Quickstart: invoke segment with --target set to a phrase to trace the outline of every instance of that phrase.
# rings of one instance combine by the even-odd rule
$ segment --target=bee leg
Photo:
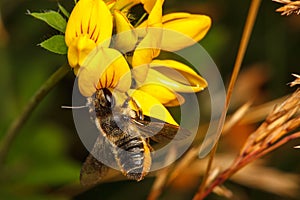
[[[137,105],[139,104],[133,99],[131,99],[134,105],[137,110],[137,116],[140,120],[144,120],[144,117],[143,112],[140,106],[141,105]]]
[[[129,102],[130,100],[133,104],[133,105],[137,111],[136,113],[136,117],[140,120],[144,120],[144,117],[143,112],[140,105],[131,97],[127,94],[129,93],[126,93],[127,98],[123,104],[122,108],[123,106],[123,108],[128,107],[129,107]]]
[[[129,107],[129,102],[132,98],[129,96],[127,92],[124,94],[126,94],[126,98],[127,97],[122,106],[122,108],[126,108]]]
[[[146,143],[151,153],[152,152],[154,151],[154,148],[150,145],[149,145],[151,140],[149,139],[151,138],[144,138],[146,139]]]

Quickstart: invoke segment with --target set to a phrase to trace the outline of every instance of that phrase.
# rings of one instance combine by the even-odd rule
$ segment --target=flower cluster
[[[65,41],[68,48],[68,61],[78,78],[80,92],[85,96],[91,96],[97,89],[104,88],[109,88],[128,93],[142,109],[144,114],[153,117],[166,121],[172,124],[176,123],[164,106],[177,106],[183,103],[185,99],[177,92],[197,92],[202,90],[207,86],[207,82],[189,67],[184,64],[174,60],[166,60],[156,59],[162,50],[175,51],[186,47],[193,44],[184,38],[192,38],[195,43],[203,38],[209,29],[211,24],[211,20],[208,16],[185,13],[174,13],[163,15],[162,12],[163,0],[116,0],[112,1],[104,0],[80,0],[75,6],[68,20],[65,33]],[[144,10],[144,14],[140,16],[136,16],[132,11],[137,6]],[[174,32],[182,34],[184,36],[175,38],[168,32]],[[157,106],[156,112],[151,112],[152,106]]]

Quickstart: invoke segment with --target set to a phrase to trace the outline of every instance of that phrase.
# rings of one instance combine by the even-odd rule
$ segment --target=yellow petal
[[[160,52],[161,34],[161,29],[153,28],[149,28],[146,34],[146,35],[136,48],[133,54],[131,64],[133,68],[133,74],[136,80],[143,82],[147,76],[148,70],[152,61],[152,59],[158,56]]]
[[[162,35],[162,29],[159,27],[162,27],[162,8],[163,0],[156,0],[156,1],[150,14],[146,23],[147,28],[141,28],[136,30],[139,36],[144,38],[142,40],[139,44],[134,52],[132,60],[132,65],[134,69],[133,72],[134,76],[138,81],[142,82],[145,80],[148,70],[150,62],[151,64],[152,59],[158,56],[160,52],[161,43]]]
[[[132,51],[136,46],[136,45],[138,38],[137,34],[135,32],[133,27],[130,23],[125,15],[119,11],[115,10],[114,15],[115,20],[116,28],[117,35],[114,37],[113,42],[113,47],[117,49],[123,53],[126,53]]]
[[[174,30],[180,32],[189,36],[195,40],[198,41],[202,39],[205,36],[209,29],[211,25],[211,18],[205,15],[189,14],[188,16],[187,13],[171,13],[162,17],[163,27],[165,28]]]
[[[84,61],[86,57],[96,46],[95,42],[88,37],[86,36],[80,36],[82,37],[75,38],[70,42],[68,50],[68,57],[69,65],[74,68],[80,66],[82,66]]]
[[[163,32],[161,28],[162,26],[162,8],[164,0],[156,0],[155,4],[154,4],[153,8],[150,13],[147,21],[148,21],[147,25],[148,29],[146,37],[141,41],[146,43],[141,45],[147,45],[151,44],[152,49],[153,53],[153,58],[158,56],[160,53],[161,44],[162,36]]]
[[[163,0],[156,0],[150,13],[148,18],[145,23],[145,27],[140,26],[135,30],[140,38],[143,38],[139,44],[134,52],[132,60],[132,65],[135,69],[135,67],[139,67],[139,69],[136,69],[132,72],[137,80],[143,82],[147,73],[149,65],[153,58],[157,57],[159,55],[160,51],[162,35],[162,29],[159,27],[162,27],[162,10]]]
[[[185,85],[190,85],[194,92],[198,92],[202,90],[207,87],[207,83],[205,79],[200,76],[188,66],[184,64],[174,60],[153,60],[151,64],[151,68],[176,81]]]
[[[141,23],[137,28],[157,27],[162,27],[163,18],[162,13],[162,6],[164,2],[164,0],[155,0],[151,1],[144,1],[148,3],[146,4],[149,9],[149,12],[147,11],[149,14],[148,19]]]
[[[94,40],[96,44],[98,44],[111,37],[113,24],[112,20],[112,16],[108,8],[105,3],[101,0],[80,0],[75,6],[71,14],[67,24],[65,41],[67,45],[75,38],[81,35],[89,35],[90,39]]]
[[[153,8],[150,13],[147,21],[147,27],[162,27],[162,7],[164,0],[156,0],[155,4],[154,4]]]
[[[158,119],[169,123],[174,125],[178,125],[169,112],[157,99],[150,95],[140,90],[129,90],[128,92],[129,94],[134,100],[142,110],[143,114],[144,115]],[[132,108],[135,109],[135,106],[131,105]]]
[[[172,91],[178,92],[191,93],[197,92],[203,89],[199,84],[195,85],[191,85],[178,71],[170,69],[171,70],[167,71],[167,76],[154,69],[150,68],[148,71],[147,77],[145,81],[141,83],[142,82],[137,82],[139,88],[140,87],[145,85],[152,84],[159,85],[167,88]],[[175,79],[173,79],[173,76],[169,76],[171,74],[180,78],[180,82]]]
[[[155,5],[156,1],[157,0],[141,0],[141,2],[144,6],[144,10],[145,9],[147,13],[150,13]]]
[[[152,50],[142,49],[144,50],[136,50],[134,53],[132,64],[133,67],[132,72],[133,75],[136,81],[142,82],[146,79],[149,68],[150,68],[150,64],[147,64],[148,61],[150,63],[152,59],[150,56],[147,56],[149,52],[152,56]]]
[[[115,59],[109,66],[101,77],[100,81],[98,82],[97,89],[104,88],[114,88],[118,90],[118,91],[125,92],[130,88],[131,84],[131,74],[130,69],[126,60],[119,52],[114,50],[115,49],[109,49],[109,51],[105,51],[106,55],[104,56],[110,56],[115,57]]]
[[[138,36],[144,39],[142,39],[142,40],[136,49],[133,55],[132,64],[133,67],[135,67],[143,65],[147,65],[151,62],[153,58],[157,57],[160,53],[161,42],[162,36],[162,29],[159,28],[162,27],[162,10],[163,0],[156,0],[152,10],[151,11],[148,18],[145,23],[145,28],[143,25],[138,27],[137,32]],[[136,78],[141,81],[143,81],[143,77],[148,72],[142,73],[140,71],[142,70],[138,70],[140,75],[135,74]]]
[[[160,28],[143,28],[141,29],[136,29],[137,34],[141,37],[141,34],[146,34],[142,36],[143,38],[136,48],[133,55],[132,62],[132,66],[135,67],[145,64],[150,64],[153,58],[157,57],[160,53],[161,45],[162,29]]]
[[[194,44],[199,41],[205,36],[209,29],[211,25],[211,18],[205,15],[200,15],[184,13],[172,13],[162,16],[162,21],[164,30],[163,41],[162,47],[170,51],[175,51],[186,47]],[[171,31],[175,31],[173,34]],[[172,30],[168,32],[167,30]],[[177,32],[179,34],[174,34]],[[182,36],[179,35],[182,34]]]
[[[78,80],[79,89],[82,95],[87,96],[91,96],[97,89],[104,88],[115,88],[123,92],[127,91],[130,87],[131,83],[131,79],[130,70],[128,65],[125,59],[120,52],[114,49],[106,48],[100,48],[91,53],[87,58],[83,66],[79,69]]]
[[[114,6],[116,4],[116,0],[104,0],[104,1],[109,9],[111,10]]]
[[[72,44],[72,48],[76,48],[70,51],[74,52],[80,52],[81,49],[89,49],[92,41],[97,45],[101,44],[102,46],[107,47],[109,46],[109,38],[111,37],[113,24],[112,20],[112,16],[108,8],[105,3],[101,0],[80,0],[75,6],[71,14],[67,24],[65,36],[65,42],[69,48]],[[87,47],[76,47],[77,42],[73,40],[82,40],[87,41],[87,39],[91,40],[87,43]],[[81,64],[76,62],[76,60],[69,60],[69,62],[72,67],[76,67],[76,64]],[[75,58],[80,56],[79,55],[70,55],[71,59],[75,56]],[[85,39],[78,39],[82,37]],[[84,43],[80,44],[84,46]]]
[[[152,32],[149,32],[140,43],[135,50],[132,57],[132,62],[131,62],[133,69],[133,74],[136,80],[143,82],[146,78],[150,64],[152,61],[152,59],[156,57],[160,50],[161,49],[157,49],[154,47],[160,46],[156,43],[159,43]]]
[[[138,89],[147,93],[159,100],[163,105],[168,106],[176,106],[180,105],[184,103],[184,98],[180,95],[163,86],[159,85],[151,84],[146,84],[148,85],[143,85],[143,86],[138,88]]]

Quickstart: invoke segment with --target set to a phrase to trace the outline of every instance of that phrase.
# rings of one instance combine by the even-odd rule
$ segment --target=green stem
[[[0,167],[2,166],[5,160],[9,150],[14,140],[17,136],[20,130],[25,123],[26,122],[33,111],[55,85],[70,71],[70,67],[66,64],[63,64],[57,71],[53,73],[50,77],[36,92],[29,101],[20,114],[12,123],[2,139],[0,145]]]

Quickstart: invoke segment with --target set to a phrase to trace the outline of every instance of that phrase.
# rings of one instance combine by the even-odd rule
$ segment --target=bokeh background
[[[61,105],[71,105],[73,82],[75,78],[73,73],[69,73],[50,93],[39,105],[22,129],[12,146],[4,166],[0,171],[0,199],[134,199],[145,199],[148,195],[154,180],[151,176],[138,183],[131,181],[121,181],[105,183],[85,192],[76,189],[71,185],[78,183],[81,165],[88,153],[80,141],[73,124],[72,113],[71,109],[62,109]],[[0,0],[0,89],[1,93],[0,138],[2,138],[13,119],[17,117],[30,98],[46,79],[62,65],[67,62],[66,56],[56,55],[45,50],[38,46],[39,43],[57,33],[54,29],[26,14],[28,10],[32,12],[41,12],[52,9],[57,10],[57,1],[47,0]],[[231,111],[235,110],[254,96],[254,105],[258,105],[283,96],[294,91],[286,84],[293,80],[291,73],[300,73],[299,61],[300,49],[300,16],[282,16],[274,11],[281,5],[269,0],[264,0],[261,5],[257,19],[232,101]],[[215,61],[227,86],[238,48],[250,1],[218,0],[209,1],[205,0],[192,0],[188,1],[172,0],[165,0],[165,13],[177,11],[184,11],[194,13],[202,13],[210,16],[213,21],[211,29],[206,37],[200,42]],[[264,158],[264,165],[284,173],[292,173],[299,177],[300,169],[300,151],[293,149],[300,141],[294,141],[275,151]],[[225,184],[234,194],[236,199],[300,199],[297,195],[282,196],[255,186],[237,181],[229,181]],[[192,177],[186,176],[169,187],[163,193],[160,199],[191,199],[201,181],[200,177]],[[221,139],[219,153],[237,152],[250,131],[254,131],[258,124],[254,123],[249,125],[237,126],[225,137]],[[70,12],[75,2],[71,0],[62,0],[58,1]],[[207,199],[224,199],[213,194]]]

